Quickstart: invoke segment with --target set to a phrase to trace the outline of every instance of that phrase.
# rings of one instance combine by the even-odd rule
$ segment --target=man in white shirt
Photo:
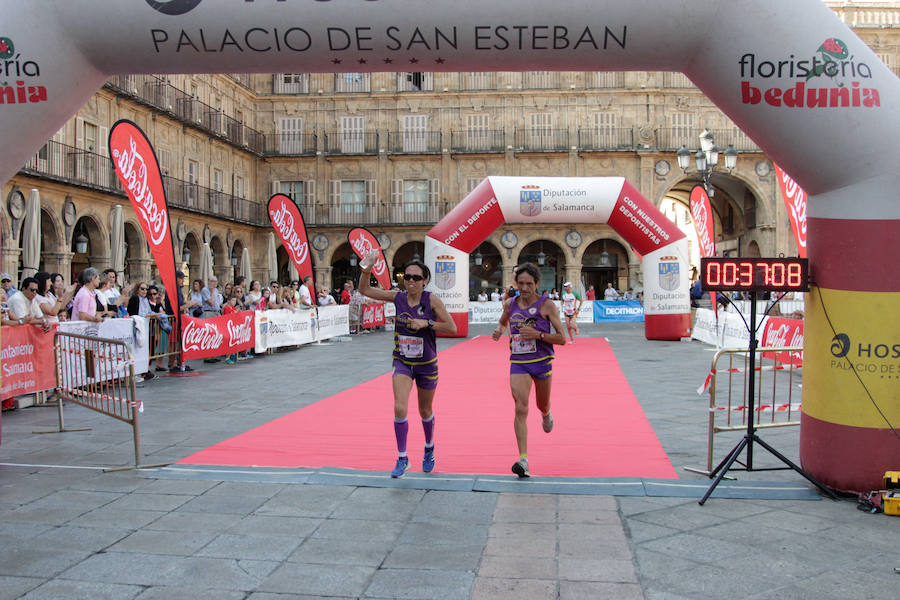
[[[500,301],[502,300],[502,296],[500,292],[499,288],[495,288],[495,289],[491,294],[491,301]]]
[[[27,277],[22,283],[21,290],[17,293],[8,298],[9,319],[17,321],[19,325],[31,324],[43,326],[46,329],[48,325],[39,306],[34,301],[38,291],[38,283],[36,279],[32,277]]]
[[[616,289],[614,288],[612,283],[608,283],[607,287],[604,291],[604,300],[609,301],[616,300],[620,299],[620,295]]]
[[[303,285],[300,285],[298,290],[299,294],[299,305],[303,308],[315,308],[315,304],[312,299],[310,290],[310,286],[312,286],[313,280],[311,276],[307,275],[303,281]]]

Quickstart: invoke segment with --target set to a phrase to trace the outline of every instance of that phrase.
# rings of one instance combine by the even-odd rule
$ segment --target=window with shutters
[[[683,144],[690,146],[696,143],[696,138],[697,134],[694,123],[694,115],[690,113],[683,113],[678,112],[670,114],[670,147],[679,147]]]
[[[342,180],[340,187],[340,193],[341,211],[344,216],[357,215],[363,215],[365,212],[366,186],[364,180]]]
[[[427,147],[427,115],[404,115],[402,121],[402,143],[403,151],[409,153],[422,153],[426,151]]]
[[[616,131],[616,113],[612,112],[598,112],[593,114],[593,125],[592,129],[594,137],[594,148],[617,148]]]
[[[368,73],[335,73],[335,92],[366,92],[370,91],[370,79]]]
[[[466,178],[466,193],[467,195],[473,191],[481,182],[485,178]]]
[[[553,115],[550,113],[534,113],[529,116],[529,125],[526,138],[527,147],[531,149],[548,149],[553,147],[553,137],[552,133],[553,121]]]
[[[274,93],[279,94],[303,94],[308,93],[309,78],[307,73],[283,73],[275,75],[274,82]]]
[[[305,197],[305,181],[280,181],[280,193],[284,194],[292,198],[298,204],[303,202]]]
[[[365,118],[361,116],[346,116],[341,118],[341,129],[340,133],[341,137],[341,152],[347,154],[359,154],[364,152],[365,148]]]
[[[244,188],[245,189],[244,181],[243,177],[239,176],[235,176],[234,181],[233,188],[233,195],[239,198],[245,198]]]
[[[429,91],[433,90],[433,74],[429,72],[402,72],[398,74],[398,91]]]
[[[303,150],[302,136],[303,128],[303,118],[299,117],[282,117],[279,119],[278,142],[278,149],[280,154],[300,154]]]
[[[192,160],[187,160],[187,181],[188,181],[185,192],[188,204],[192,206],[197,206],[199,194],[198,183],[199,185],[199,162]]]
[[[490,149],[490,116],[487,114],[469,114],[466,120],[466,150],[471,151],[486,151]]]
[[[402,198],[403,214],[405,222],[421,222],[426,220],[427,211],[429,196],[429,181],[424,180],[404,180]]]

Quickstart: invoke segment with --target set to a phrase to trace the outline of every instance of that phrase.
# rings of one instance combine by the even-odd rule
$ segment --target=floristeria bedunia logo
[[[17,53],[12,38],[0,36],[0,105],[7,104],[21,104],[47,101],[47,91],[45,87],[40,85],[26,85],[26,77],[40,77],[40,66],[33,60],[22,60],[21,54]]]
[[[778,107],[805,108],[880,107],[879,89],[863,85],[862,81],[873,79],[871,67],[867,63],[855,60],[847,44],[838,38],[828,38],[819,47],[810,59],[796,60],[793,54],[787,59],[779,58],[772,60],[761,59],[754,53],[744,54],[739,60],[742,103],[753,105],[763,103]],[[791,87],[753,85],[752,80],[795,79],[800,80]]]

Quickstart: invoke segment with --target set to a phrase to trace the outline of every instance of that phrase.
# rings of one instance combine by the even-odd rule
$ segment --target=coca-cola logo
[[[714,243],[710,235],[712,227],[710,226],[709,215],[706,209],[706,203],[701,201],[691,202],[691,213],[696,229],[703,254],[703,256],[712,256],[715,254]]]
[[[189,320],[187,325],[184,329],[182,342],[184,350],[199,351],[211,350],[219,348],[223,340],[223,336],[214,323],[207,321],[201,325],[196,320]]]
[[[786,173],[782,171],[781,175],[782,187],[791,220],[795,225],[799,245],[805,248],[807,240],[807,221],[806,217],[807,211],[806,192]]]
[[[137,150],[137,143],[133,137],[129,136],[128,149],[113,148],[112,153],[116,167],[134,203],[140,218],[146,225],[146,230],[149,234],[150,242],[155,246],[159,246],[163,242],[168,231],[168,220],[166,208],[158,204],[148,183],[149,172],[145,159]]]
[[[228,321],[227,325],[227,329],[229,336],[229,347],[239,346],[250,342],[252,333],[252,315],[248,315],[242,322]]]
[[[379,249],[364,234],[360,233],[356,238],[352,240],[352,246],[354,250],[359,257],[363,257],[373,250]],[[386,269],[386,262],[383,256],[381,254],[372,269],[376,275],[380,275],[384,273]]]
[[[293,216],[284,202],[282,201],[278,209],[270,209],[270,217],[274,227],[278,232],[287,250],[290,254],[294,263],[298,266],[303,264],[307,260],[308,254],[308,245],[304,238],[302,240],[296,229]]]

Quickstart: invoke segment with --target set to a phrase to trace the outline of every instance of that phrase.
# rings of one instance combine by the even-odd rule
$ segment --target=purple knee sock
[[[408,420],[404,418],[402,420],[395,418],[394,421],[394,428],[398,451],[399,456],[407,456],[407,438],[409,426],[408,424]]]
[[[425,447],[429,448],[433,447],[433,438],[435,419],[434,414],[427,420],[423,419],[422,422],[424,432],[425,442]]]

